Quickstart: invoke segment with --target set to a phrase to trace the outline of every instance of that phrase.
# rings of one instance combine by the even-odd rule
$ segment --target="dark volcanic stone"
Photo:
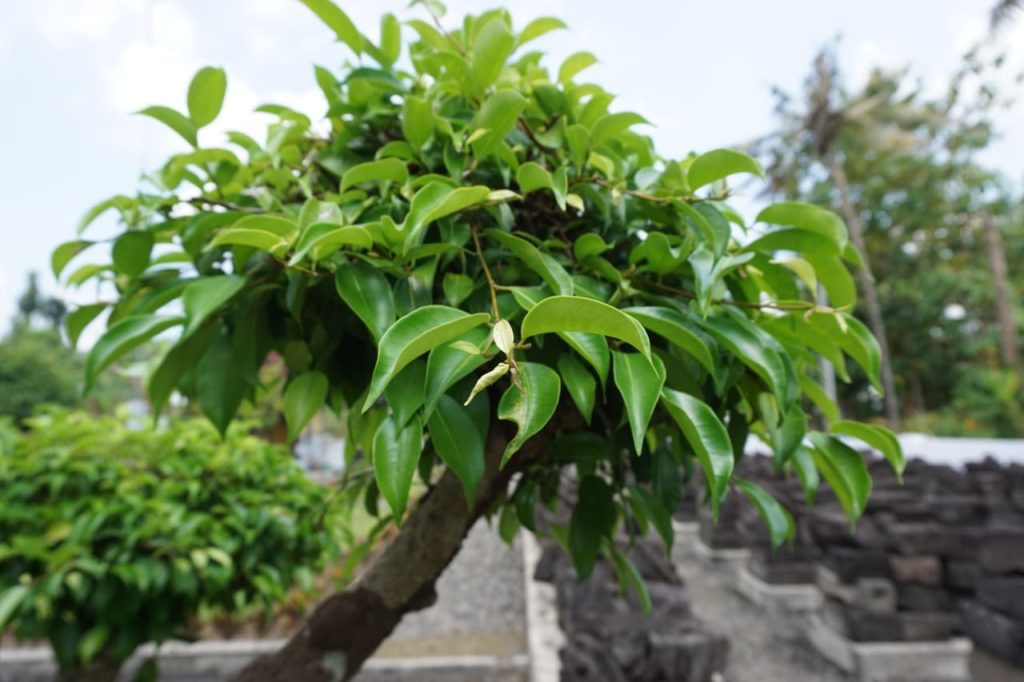
[[[961,605],[964,630],[976,645],[1017,666],[1024,666],[1024,621],[1015,620],[972,600],[966,600]]]
[[[893,555],[889,557],[889,562],[893,579],[898,582],[904,582],[935,586],[941,585],[943,576],[941,560],[937,556],[929,555]]]
[[[986,534],[982,540],[977,556],[980,565],[988,572],[1001,575],[1016,572],[1024,572],[1024,532],[1018,531],[996,531]]]
[[[982,604],[1019,620],[1024,620],[1024,576],[998,577],[991,577],[987,576],[978,581],[977,588],[977,598]]]

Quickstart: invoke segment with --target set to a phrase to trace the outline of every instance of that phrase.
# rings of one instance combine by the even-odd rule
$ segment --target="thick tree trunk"
[[[999,331],[1001,361],[1006,368],[1016,372],[1020,370],[1018,333],[1008,279],[1008,271],[1002,237],[990,212],[985,210],[982,218],[990,265]]]
[[[841,207],[851,240],[862,256],[864,266],[855,273],[862,292],[864,307],[869,327],[878,341],[881,351],[881,380],[884,391],[884,402],[887,419],[891,428],[899,430],[901,417],[898,398],[895,390],[890,351],[869,257],[859,216],[850,198],[848,181],[843,167],[837,160],[833,151],[829,150],[826,159],[830,174],[839,194]]]
[[[406,520],[399,534],[360,578],[343,593],[332,595],[319,605],[299,630],[278,653],[255,660],[234,678],[234,682],[338,682],[351,679],[366,660],[390,634],[406,613],[427,607],[435,600],[434,583],[457,553],[467,532],[508,484],[512,475],[543,453],[554,429],[553,424],[529,441],[504,469],[499,470],[498,465],[508,439],[506,432],[508,424],[493,420],[486,445],[484,476],[470,510],[461,483],[450,471],[446,471],[440,480],[424,497]]]

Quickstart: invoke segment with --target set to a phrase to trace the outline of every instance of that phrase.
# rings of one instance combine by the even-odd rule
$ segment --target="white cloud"
[[[118,22],[123,21],[148,4],[143,0],[90,0],[86,2],[79,0],[49,0],[34,3],[34,23],[41,36],[51,45],[59,46],[75,40],[86,40],[95,41],[109,36]]]

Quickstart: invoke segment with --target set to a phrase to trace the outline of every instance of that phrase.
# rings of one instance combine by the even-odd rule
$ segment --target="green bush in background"
[[[328,490],[306,478],[287,450],[247,434],[243,423],[233,426],[222,441],[206,420],[177,420],[164,428],[132,430],[123,418],[99,418],[76,412],[56,411],[28,420],[29,431],[18,437],[9,425],[0,429],[0,631],[10,626],[19,637],[48,639],[66,679],[113,679],[121,665],[141,644],[179,637],[197,615],[243,614],[271,608],[296,582],[308,584],[334,544],[321,522],[328,504]]]

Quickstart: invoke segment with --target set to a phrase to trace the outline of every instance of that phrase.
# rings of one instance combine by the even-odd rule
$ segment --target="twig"
[[[495,320],[501,320],[500,313],[497,303],[496,293],[497,285],[492,275],[484,257],[477,228],[475,224],[471,223],[471,232],[477,254],[487,281]]]

